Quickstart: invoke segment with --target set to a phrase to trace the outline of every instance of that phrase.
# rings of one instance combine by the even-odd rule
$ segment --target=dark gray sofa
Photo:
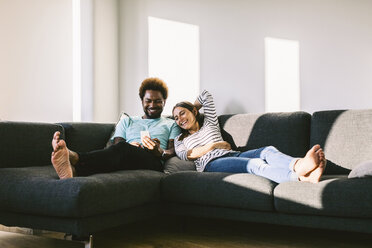
[[[51,146],[51,137],[56,130],[62,133],[68,145],[72,150],[85,151],[104,148],[114,128],[114,124],[88,123],[67,123],[55,124],[11,122],[0,122],[0,224],[69,233],[79,237],[84,237],[102,230],[127,223],[162,215],[170,216],[175,215],[209,217],[245,221],[372,233],[372,178],[347,179],[348,172],[361,162],[372,159],[372,110],[352,110],[350,111],[325,111],[317,112],[312,115],[304,112],[225,115],[219,116],[224,138],[237,150],[247,150],[269,145],[273,145],[283,152],[297,157],[303,156],[312,145],[318,143],[324,148],[328,161],[324,177],[319,184],[292,182],[277,184],[267,179],[250,174],[200,173],[192,171],[193,165],[173,158],[166,163],[165,168],[166,174],[147,170],[125,171],[59,180],[50,162]]]

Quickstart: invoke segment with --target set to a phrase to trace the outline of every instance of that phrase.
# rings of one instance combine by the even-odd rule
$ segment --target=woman
[[[284,154],[279,151],[273,146],[269,146],[244,152],[239,152],[231,150],[230,144],[223,140],[221,134],[214,103],[212,95],[208,91],[204,90],[198,97],[194,104],[187,102],[181,102],[175,105],[172,112],[177,125],[181,128],[182,133],[175,138],[175,149],[177,156],[184,160],[190,160],[195,162],[197,171],[202,172],[219,172],[242,173],[249,173],[265,177],[278,183],[289,181],[306,181],[314,183],[318,183],[324,170],[326,162],[325,156],[323,151],[319,145],[314,145],[307,153],[304,158],[294,158]],[[204,109],[204,118],[202,118],[198,111],[202,106]]]

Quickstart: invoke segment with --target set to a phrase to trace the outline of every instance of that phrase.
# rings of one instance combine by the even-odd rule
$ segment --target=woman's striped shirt
[[[212,95],[205,89],[198,97],[197,99],[203,107],[204,111],[204,121],[203,125],[200,130],[188,136],[180,141],[179,139],[181,135],[178,135],[175,139],[175,151],[178,157],[183,160],[187,160],[187,151],[192,149],[212,143],[216,142],[223,141],[221,134],[214,102]],[[201,172],[204,171],[205,167],[211,160],[222,156],[232,151],[231,150],[221,149],[214,149],[201,157],[194,161],[197,171]]]

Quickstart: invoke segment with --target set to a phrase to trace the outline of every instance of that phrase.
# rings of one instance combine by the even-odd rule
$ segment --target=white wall
[[[71,1],[51,0],[0,0],[0,119],[7,120],[32,121],[65,121],[72,120],[72,30]]]
[[[142,113],[137,93],[138,85],[147,75],[147,17],[151,16],[200,26],[201,89],[209,89],[214,95],[219,113],[263,112],[265,108],[264,89],[264,37],[270,37],[300,41],[300,109],[310,112],[327,109],[360,108],[372,108],[372,28],[372,1],[362,0],[314,0],[310,1],[276,0],[156,0],[121,0],[120,5],[120,79],[121,95],[120,108],[134,114]]]
[[[82,121],[89,121],[112,122],[117,120],[119,111],[118,56],[118,13],[118,0],[84,0],[74,1],[80,7],[74,12],[73,0],[15,0],[0,0],[0,119],[16,121],[33,121],[52,122],[77,120]],[[76,82],[78,90],[72,86]],[[75,106],[73,98],[75,89]],[[77,108],[74,115],[73,107]]]
[[[372,108],[372,14],[372,1],[364,0],[228,0],[83,0],[93,3],[91,14],[82,17],[84,25],[93,25],[92,30],[81,34],[93,37],[83,56],[86,60],[82,68],[87,80],[94,84],[90,91],[93,96],[83,96],[82,110],[86,109],[82,116],[84,120],[105,121],[116,121],[119,111],[125,111],[131,114],[143,114],[138,94],[138,88],[142,80],[148,76],[148,42],[147,17],[151,16],[196,25],[200,27],[200,88],[209,89],[215,96],[218,113],[264,112],[265,105],[264,37],[270,37],[300,41],[300,88],[301,94],[300,109],[310,112],[326,109],[363,108]],[[72,121],[72,0],[0,0],[0,119],[43,122]]]
[[[94,82],[94,102],[93,106],[94,112],[94,121],[103,122],[114,122],[118,120],[119,106],[119,32],[118,24],[119,19],[118,0],[94,0]]]
[[[148,35],[147,22],[147,5],[146,1],[125,1],[121,0],[119,4],[120,19],[119,20],[119,45],[120,49],[119,54],[119,89],[120,93],[119,106],[120,111],[123,111],[131,115],[139,115],[143,113],[138,92],[139,87],[141,83],[148,75],[148,63],[147,59],[148,55],[147,46]]]

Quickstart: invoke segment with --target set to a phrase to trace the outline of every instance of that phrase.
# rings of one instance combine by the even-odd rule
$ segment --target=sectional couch
[[[360,163],[372,159],[372,110],[338,110],[316,112],[311,115],[305,112],[250,114],[220,115],[219,119],[224,139],[230,142],[235,150],[247,150],[269,145],[273,145],[283,152],[301,158],[313,144],[320,144],[324,149],[328,160],[325,174],[318,184],[298,182],[288,182],[279,184],[258,176],[247,174],[209,173],[196,173],[193,163],[179,160],[175,157],[167,161],[164,173],[143,170],[131,171],[118,171],[113,173],[59,180],[50,162],[52,134],[59,130],[71,150],[86,151],[104,148],[114,128],[114,124],[94,123],[64,123],[56,124],[0,121],[0,224],[8,226],[16,226],[67,233],[79,238],[113,227],[161,215],[168,216],[181,215],[286,225],[372,233],[372,178],[347,179],[348,173]]]

